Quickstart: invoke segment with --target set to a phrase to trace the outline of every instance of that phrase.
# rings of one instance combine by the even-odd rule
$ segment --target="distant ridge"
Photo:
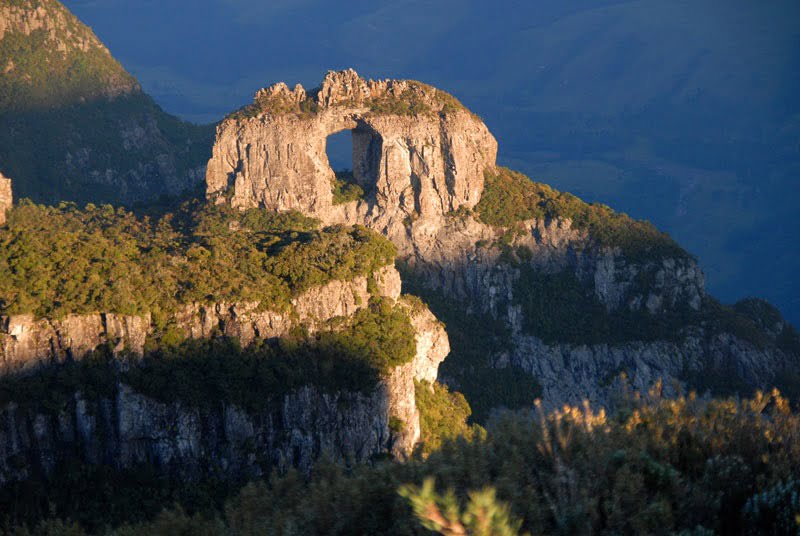
[[[57,0],[0,0],[0,170],[14,179],[19,196],[50,203],[61,201],[130,203],[181,193],[200,184],[210,149],[212,129],[189,124],[165,113],[142,91],[138,81],[121,66],[94,33]]]

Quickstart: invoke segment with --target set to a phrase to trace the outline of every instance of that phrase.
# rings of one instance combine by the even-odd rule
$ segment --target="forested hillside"
[[[167,114],[148,96],[142,92],[138,82],[113,57],[95,35],[57,0],[3,0],[0,4],[0,67],[0,171],[14,179],[18,195],[52,203],[63,201],[130,203],[196,189],[209,154],[212,128],[192,125]]]

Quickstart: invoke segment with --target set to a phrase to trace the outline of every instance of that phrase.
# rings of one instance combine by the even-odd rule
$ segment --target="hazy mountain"
[[[0,170],[14,179],[15,195],[50,202],[65,200],[121,203],[152,198],[193,188],[202,177],[203,166],[208,156],[211,129],[192,125],[167,114],[148,96],[142,92],[138,82],[112,56],[96,36],[61,4],[54,0],[2,0],[0,8]]]

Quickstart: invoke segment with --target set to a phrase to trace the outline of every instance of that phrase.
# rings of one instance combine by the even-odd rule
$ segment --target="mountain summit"
[[[114,58],[93,32],[56,0],[31,0],[27,1],[5,1],[0,4],[0,94],[0,111],[20,110],[67,105],[99,99],[111,99],[122,96],[142,93],[139,84]]]

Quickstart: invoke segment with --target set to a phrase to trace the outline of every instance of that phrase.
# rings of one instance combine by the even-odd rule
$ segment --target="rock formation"
[[[0,172],[0,225],[4,225],[6,221],[7,211],[11,209],[13,205],[12,183],[11,179],[4,177]]]
[[[272,210],[298,210],[330,222],[364,222],[393,234],[404,233],[404,219],[415,218],[434,221],[461,207],[471,208],[478,202],[483,186],[483,170],[494,165],[498,145],[484,124],[448,94],[414,81],[364,81],[353,70],[328,73],[319,89],[308,94],[300,85],[291,91],[285,84],[277,84],[258,93],[254,104],[221,123],[206,176],[208,197],[216,202],[228,202],[237,207],[262,207]],[[353,137],[354,179],[368,192],[364,200],[350,205],[334,205],[331,185],[334,175],[325,153],[327,136],[350,129]]]
[[[92,350],[104,345],[110,345],[116,354],[142,355],[147,340],[154,332],[150,315],[128,316],[106,313],[99,313],[91,315],[71,315],[58,319],[37,319],[31,314],[0,316],[0,376],[32,369],[44,365],[58,364],[70,360],[79,360]],[[174,322],[188,339],[208,338],[215,334],[236,338],[245,347],[256,339],[272,339],[286,335],[293,327],[302,326],[312,333],[327,321],[335,317],[350,317],[369,303],[368,277],[359,277],[351,281],[334,280],[320,287],[312,288],[293,299],[291,311],[265,309],[258,303],[217,303],[212,305],[194,304],[187,305],[172,313],[168,322]],[[372,276],[377,286],[373,291],[396,302],[400,294],[400,276],[393,267],[386,267]]]
[[[311,333],[333,318],[349,317],[367,305],[372,295],[397,303],[406,310],[415,333],[416,353],[411,362],[395,367],[370,392],[329,391],[316,387],[311,377],[308,385],[275,400],[266,393],[262,410],[251,412],[227,403],[206,410],[183,402],[166,403],[149,398],[120,380],[112,387],[113,395],[93,399],[76,390],[71,401],[55,413],[13,402],[0,408],[0,484],[49,473],[72,454],[87,463],[105,463],[121,469],[148,462],[168,470],[178,470],[189,477],[201,475],[210,464],[223,469],[228,478],[253,477],[294,466],[306,470],[322,453],[351,464],[388,452],[400,458],[409,455],[420,436],[419,414],[415,401],[415,380],[432,380],[450,347],[443,327],[423,304],[400,296],[400,278],[395,268],[387,266],[372,276],[372,288],[364,276],[351,281],[333,281],[294,298],[291,311],[273,312],[252,304],[189,305],[172,317],[188,338],[203,338],[221,334],[239,339],[245,346],[255,339],[270,339],[283,336],[298,325]],[[25,315],[0,318],[0,350],[5,374],[29,374],[32,367],[83,358],[90,351],[109,343],[117,354],[140,355],[153,329],[149,315],[139,317],[99,314],[48,320]]]
[[[794,367],[800,358],[774,349],[765,350],[732,334],[715,334],[688,320],[705,307],[704,277],[694,258],[684,253],[629,259],[620,247],[599,245],[593,236],[564,216],[522,222],[512,230],[485,225],[472,211],[481,199],[486,173],[494,173],[497,143],[484,124],[452,97],[439,90],[411,80],[366,81],[351,70],[328,73],[319,88],[309,91],[279,83],[258,92],[254,102],[220,123],[206,178],[208,200],[238,207],[262,207],[269,210],[299,210],[329,223],[361,223],[387,235],[395,244],[410,275],[454,303],[463,303],[467,312],[490,315],[508,325],[512,339],[511,350],[491,357],[492,367],[515,366],[531,373],[542,385],[545,403],[556,404],[588,398],[594,402],[609,403],[611,379],[623,370],[635,387],[645,389],[659,381],[670,388],[684,386],[689,371],[701,371],[711,363],[724,364],[749,388],[772,386],[787,363]],[[606,314],[639,314],[642,322],[669,317],[686,317],[686,322],[668,335],[673,342],[633,339],[599,344],[545,343],[541,337],[524,329],[525,317],[514,288],[527,269],[539,274],[572,273],[588,293],[595,296]],[[353,132],[353,179],[365,192],[363,198],[336,205],[332,192],[333,173],[325,152],[327,136],[345,129]],[[509,252],[522,247],[530,253],[509,263]]]

